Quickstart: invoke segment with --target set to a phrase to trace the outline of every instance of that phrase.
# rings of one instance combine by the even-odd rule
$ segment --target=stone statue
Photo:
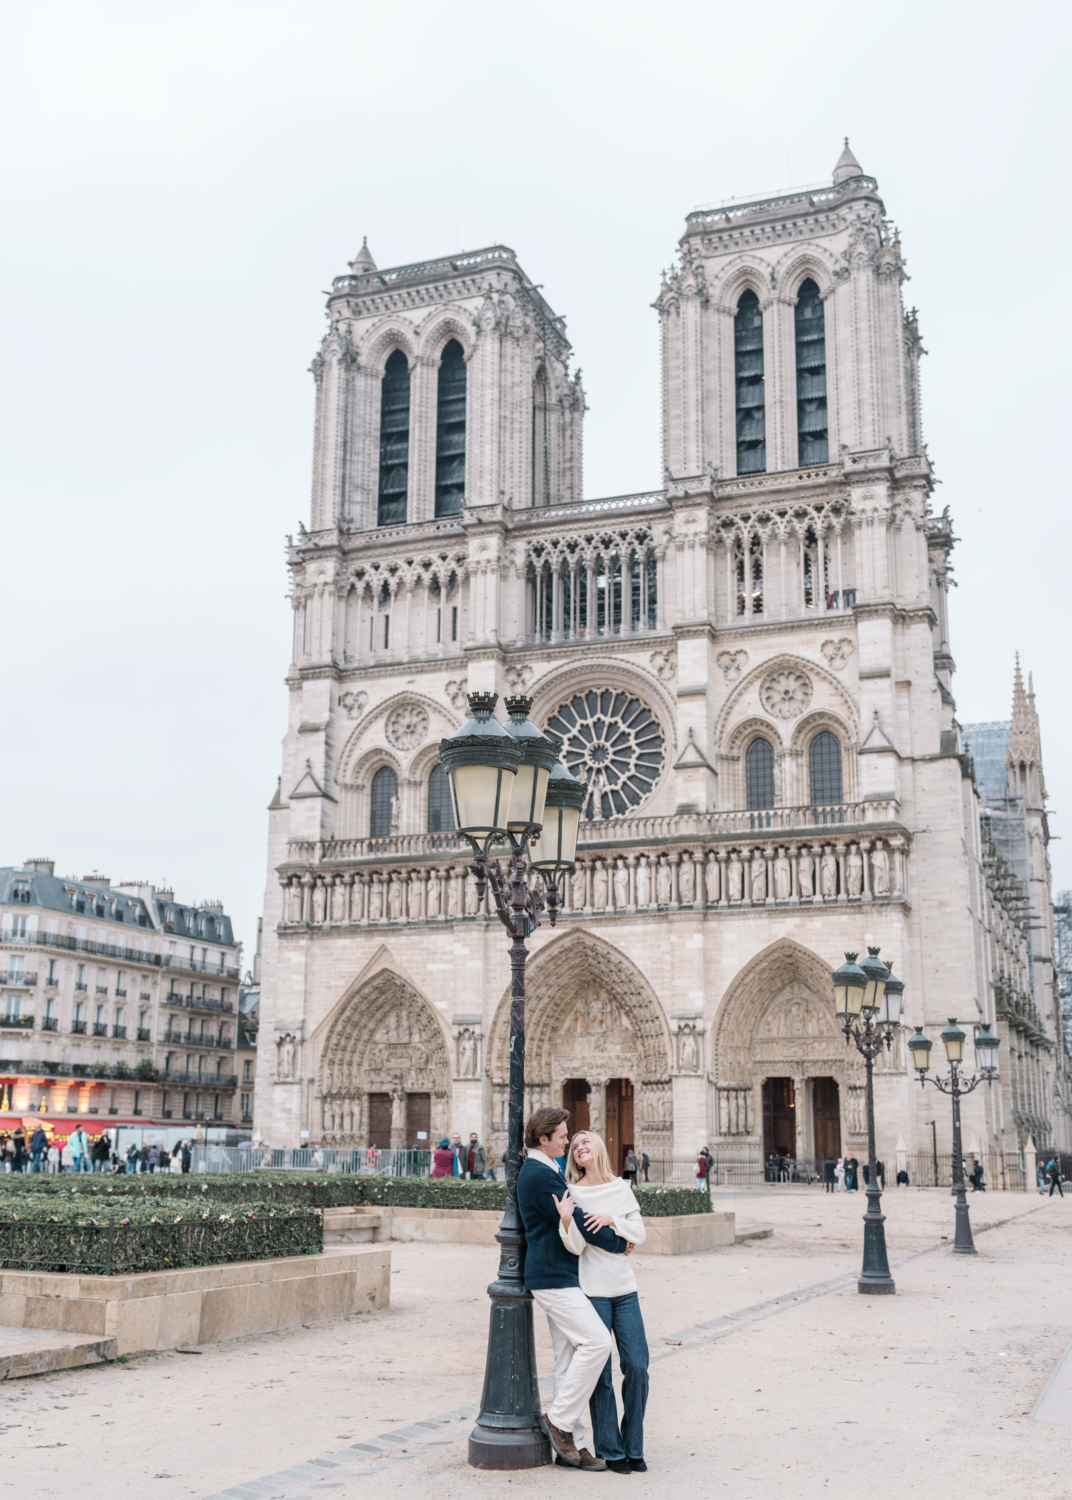
[[[671,871],[665,855],[660,857],[656,875],[657,901],[659,905],[668,905],[671,899],[672,884]]]
[[[616,864],[613,879],[615,907],[623,911],[628,905],[628,894],[629,880],[628,869],[623,859],[619,858]]]
[[[298,882],[293,882],[288,888],[288,921],[293,924],[301,922],[301,910],[302,904],[301,887]]]
[[[704,873],[706,896],[708,905],[714,905],[718,902],[720,893],[719,889],[720,883],[718,862],[715,854],[712,850],[708,855]]]
[[[383,905],[384,893],[381,873],[377,871],[373,875],[369,895],[369,923],[378,923],[383,917]]]
[[[323,881],[318,880],[313,887],[312,914],[312,921],[314,925],[322,925],[325,919],[326,907],[326,891]]]
[[[433,869],[429,875],[427,890],[426,906],[427,916],[429,920],[437,919],[440,913],[441,889],[441,872],[437,869]]]
[[[757,848],[754,852],[751,861],[751,899],[753,904],[761,904],[765,903],[767,893],[766,862],[763,852]]]
[[[814,862],[810,853],[806,847],[801,849],[798,859],[798,886],[801,899],[808,899],[814,895],[813,884]]]
[[[731,855],[728,870],[729,898],[730,902],[740,902],[743,898],[743,867],[738,851],[734,850]]]
[[[410,876],[409,885],[409,915],[411,920],[420,920],[424,914],[424,881],[423,872],[413,871]]]
[[[824,847],[820,863],[821,893],[824,898],[835,898],[837,894],[837,863],[830,845]]]
[[[402,918],[403,895],[402,879],[397,872],[392,872],[388,889],[388,916],[390,921],[398,921]]]
[[[292,1080],[295,1076],[296,1054],[295,1038],[289,1033],[279,1039],[277,1043],[277,1078],[284,1081]]]
[[[449,919],[454,920],[459,917],[462,907],[462,884],[464,877],[464,872],[461,867],[455,866],[450,869],[448,892],[448,907],[447,914]]]
[[[465,878],[464,897],[464,910],[466,916],[475,916],[478,912],[480,903],[478,897],[476,879],[471,874]]]
[[[460,1033],[458,1045],[459,1063],[459,1076],[467,1078],[476,1077],[476,1041],[474,1033],[467,1027]]]
[[[780,901],[789,900],[791,892],[791,871],[790,862],[784,849],[779,849],[774,864],[774,882],[776,899]]]
[[[637,903],[638,907],[647,907],[651,901],[651,870],[646,856],[641,856],[636,875],[636,881]]]
[[[691,905],[695,898],[695,874],[693,860],[690,853],[685,853],[682,857],[679,879],[679,887],[681,905]]]
[[[333,885],[331,914],[333,923],[342,923],[346,917],[345,900],[346,892],[342,877],[336,877]]]
[[[681,1033],[679,1046],[680,1068],[681,1072],[697,1072],[699,1067],[699,1055],[696,1033],[690,1028]]]
[[[572,910],[578,911],[582,910],[585,904],[585,875],[583,866],[577,865],[571,877],[570,888],[570,906]]]
[[[862,891],[863,860],[858,845],[854,844],[850,848],[846,865],[846,872],[848,892],[850,897],[859,897]]]
[[[392,835],[398,834],[399,829],[400,798],[397,792],[390,800],[390,830]]]
[[[604,862],[600,859],[596,863],[593,879],[593,908],[598,911],[603,911],[607,908],[609,889],[609,879]]]
[[[872,891],[875,896],[887,896],[890,890],[889,879],[889,856],[885,847],[881,844],[876,846],[871,856]]]

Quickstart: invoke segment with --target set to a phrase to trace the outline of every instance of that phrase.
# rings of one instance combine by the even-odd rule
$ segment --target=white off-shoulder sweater
[[[629,1258],[622,1253],[606,1251],[586,1241],[572,1219],[568,1228],[560,1220],[559,1233],[566,1248],[579,1257],[579,1281],[581,1290],[588,1296],[619,1297],[637,1291],[637,1283]],[[613,1228],[619,1236],[636,1244],[644,1243],[646,1236],[639,1205],[629,1184],[621,1177],[600,1185],[569,1184],[569,1192],[578,1206],[575,1217],[582,1211],[613,1216]]]

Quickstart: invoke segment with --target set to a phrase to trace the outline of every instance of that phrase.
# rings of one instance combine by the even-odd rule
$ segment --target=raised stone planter
[[[390,1248],[373,1246],[329,1247],[323,1254],[112,1277],[14,1271],[0,1272],[0,1325],[54,1330],[115,1339],[118,1355],[203,1344],[243,1335],[267,1332],[390,1305]]]
[[[324,1220],[325,1245],[391,1240],[496,1245],[495,1234],[502,1216],[500,1211],[403,1207],[356,1208],[326,1208]],[[735,1244],[735,1215],[731,1211],[645,1219],[647,1238],[635,1253],[670,1255],[691,1253]]]

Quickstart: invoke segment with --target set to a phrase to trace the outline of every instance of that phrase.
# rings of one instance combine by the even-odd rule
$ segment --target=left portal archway
[[[363,1148],[367,1146],[426,1148],[448,1130],[450,1099],[450,1066],[445,1038],[438,1018],[420,994],[396,973],[382,971],[348,1000],[330,1027],[322,1051],[318,1079],[321,1143],[326,1146]]]

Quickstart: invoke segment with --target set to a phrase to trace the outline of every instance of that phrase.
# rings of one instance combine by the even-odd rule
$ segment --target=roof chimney
[[[22,868],[38,873],[42,873],[52,876],[54,873],[54,860],[44,858],[26,859]]]

